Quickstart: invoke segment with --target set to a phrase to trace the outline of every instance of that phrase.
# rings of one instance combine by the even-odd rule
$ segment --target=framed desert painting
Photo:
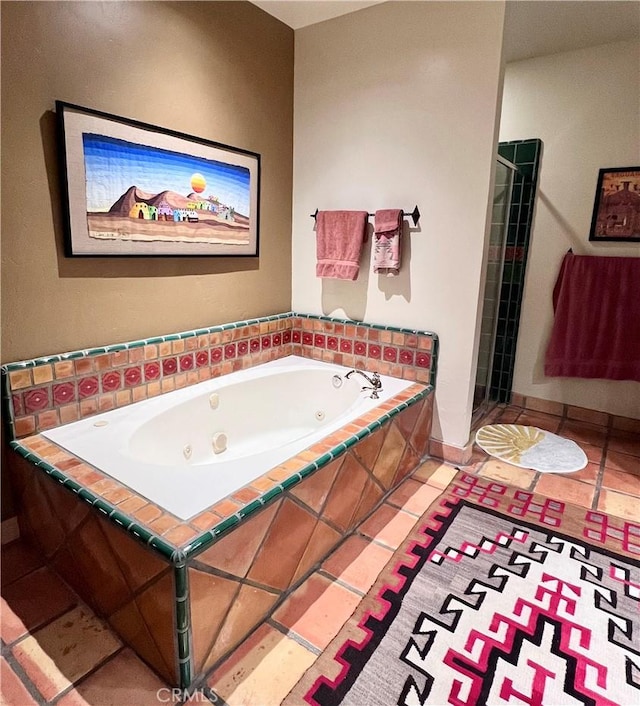
[[[68,256],[256,256],[259,251],[260,154],[63,102],[56,101],[64,209],[66,216],[65,250]]]
[[[600,169],[598,178],[589,241],[640,241],[640,167],[618,167]]]

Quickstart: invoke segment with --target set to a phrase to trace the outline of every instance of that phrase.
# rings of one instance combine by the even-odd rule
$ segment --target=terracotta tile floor
[[[2,705],[17,706],[52,704],[63,706],[146,706],[150,704],[177,703],[161,680],[108,629],[60,579],[43,566],[36,555],[19,540],[2,548],[2,593],[0,674],[2,687]],[[430,458],[371,515],[274,613],[208,677],[206,691],[187,703],[205,703],[210,688],[230,706],[277,706],[344,624],[407,534],[456,473],[457,468]],[[590,459],[587,468],[569,475],[544,475],[491,458],[476,448],[469,464],[462,470],[629,519],[640,518],[640,434],[629,431],[611,430],[594,423],[594,415],[583,421],[511,407],[499,407],[484,421],[531,424],[577,441]]]

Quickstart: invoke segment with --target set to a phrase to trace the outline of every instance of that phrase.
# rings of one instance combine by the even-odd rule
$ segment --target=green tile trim
[[[187,689],[191,682],[191,665],[190,660],[184,663],[179,663],[179,681],[182,689]]]
[[[192,662],[190,653],[191,631],[189,608],[189,593],[187,568],[184,561],[174,567],[173,571],[175,598],[175,614],[177,657],[178,676],[181,689],[186,689],[190,686],[192,678]]]
[[[150,546],[154,549],[165,558],[169,556],[172,562],[175,554],[175,547],[161,538],[157,535],[153,535],[147,543]],[[117,512],[113,512],[114,516],[118,514]]]
[[[435,386],[436,382],[438,362],[439,352],[439,338],[436,336],[434,340],[433,348],[431,354],[431,366],[430,385]]]
[[[254,512],[262,507],[263,505],[260,500],[256,499],[244,507],[237,513],[242,520]]]
[[[295,485],[299,483],[303,478],[300,472],[296,472],[291,476],[280,483],[281,487],[286,490]]]
[[[11,391],[8,371],[3,368],[0,371],[0,383],[2,388],[1,393],[1,408],[7,434],[7,439],[9,442],[16,439],[15,422],[15,415],[13,407],[12,391]]]
[[[271,500],[284,492],[282,487],[279,485],[264,493],[261,497],[265,504]]]

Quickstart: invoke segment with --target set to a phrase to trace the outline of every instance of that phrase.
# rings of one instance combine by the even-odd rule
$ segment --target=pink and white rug
[[[398,551],[350,621],[284,701],[289,706],[305,703],[315,706],[393,706],[505,704],[632,706],[640,701],[640,525],[472,476],[460,473],[434,510],[428,511],[419,523],[420,527]]]

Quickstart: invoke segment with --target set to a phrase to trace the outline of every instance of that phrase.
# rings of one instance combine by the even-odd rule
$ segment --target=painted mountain
[[[143,191],[135,186],[131,186],[109,209],[108,213],[128,216],[136,203],[145,203],[148,205],[158,207],[164,203],[170,207],[176,209],[183,209],[191,206],[208,200],[193,192],[186,197],[173,191],[166,190],[154,195]],[[240,215],[236,213],[236,218]],[[226,207],[221,206],[222,210]]]
[[[88,212],[87,218],[90,237],[105,240],[159,241],[206,243],[246,244],[249,233],[249,218],[214,199],[204,197],[193,192],[186,196],[170,190],[165,190],[155,194],[145,192],[133,184],[118,198],[106,212]]]

